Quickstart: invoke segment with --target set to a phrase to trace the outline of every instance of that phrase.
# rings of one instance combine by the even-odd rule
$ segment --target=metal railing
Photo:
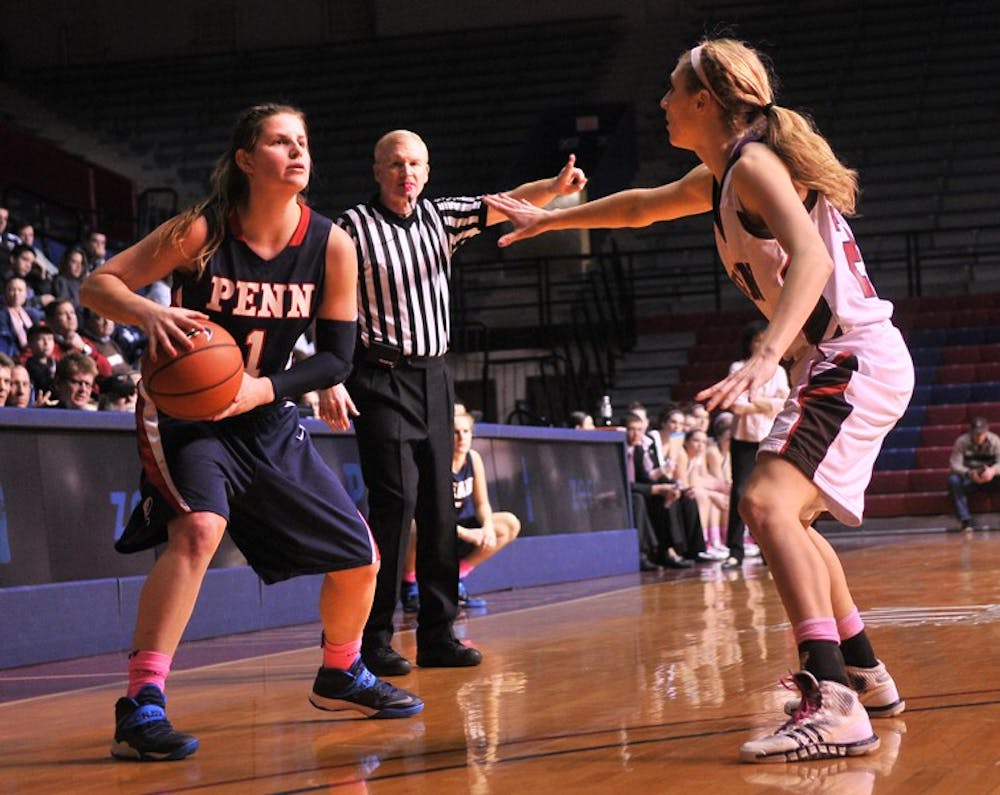
[[[550,409],[559,405],[584,406],[595,404],[598,393],[614,384],[616,359],[635,346],[638,302],[661,303],[670,312],[684,313],[686,304],[707,304],[719,311],[735,294],[718,261],[714,244],[620,252],[612,239],[608,250],[599,254],[544,256],[496,261],[462,262],[455,270],[453,320],[458,337],[471,327],[490,328],[473,340],[465,338],[465,350],[487,351],[482,375],[485,390],[492,366],[502,361],[496,352],[505,348],[530,347],[546,349],[534,359],[559,360],[566,399],[547,395],[545,411],[532,407],[535,413],[557,424],[566,417]],[[879,236],[892,242],[864,259],[876,282],[898,283],[907,296],[923,296],[924,284],[946,280],[954,292],[971,291],[984,274],[997,273],[1000,266],[1000,225],[993,227],[971,227],[897,232]],[[962,263],[961,280],[955,281],[956,263]]]

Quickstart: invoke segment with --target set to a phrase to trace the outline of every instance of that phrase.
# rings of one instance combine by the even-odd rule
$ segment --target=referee
[[[340,421],[353,414],[362,471],[368,490],[369,522],[382,558],[371,614],[364,631],[362,655],[367,667],[378,676],[404,675],[412,669],[409,661],[392,648],[393,620],[411,522],[416,519],[416,555],[420,600],[417,634],[417,664],[424,667],[476,666],[482,654],[458,642],[451,629],[458,610],[458,559],[451,473],[454,389],[452,377],[445,361],[450,331],[449,296],[452,254],[466,241],[506,216],[482,203],[482,197],[420,198],[430,173],[427,147],[417,134],[398,129],[383,136],[374,148],[374,176],[380,190],[371,200],[345,211],[335,220],[355,241],[359,266],[359,337],[353,373],[345,385],[324,392],[321,413]],[[587,181],[572,155],[558,176],[521,185],[510,194],[542,207],[557,196],[578,192]]]

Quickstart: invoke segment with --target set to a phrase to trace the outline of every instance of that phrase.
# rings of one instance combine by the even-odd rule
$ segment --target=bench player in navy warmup
[[[357,315],[357,265],[352,242],[330,220],[312,211],[301,197],[310,179],[311,163],[305,119],[299,109],[268,103],[243,111],[235,125],[230,145],[213,172],[211,195],[108,262],[84,282],[83,303],[105,316],[144,328],[154,355],[191,347],[186,335],[208,318],[226,328],[240,345],[246,366],[241,386],[230,407],[207,422],[180,421],[162,414],[142,395],[137,410],[138,440],[143,463],[142,500],[116,547],[126,553],[166,542],[143,587],[129,663],[128,691],[117,703],[113,756],[141,760],[181,759],[197,750],[198,739],[173,729],[165,714],[164,686],[174,654],[192,612],[207,567],[226,529],[260,577],[268,584],[299,575],[324,573],[319,606],[324,633],[323,660],[309,700],[325,710],[352,709],[376,718],[409,717],[424,708],[420,698],[375,678],[360,660],[360,638],[370,609],[379,565],[378,551],[367,525],[333,473],[316,452],[291,400],[308,391],[340,383],[351,370]],[[139,296],[135,291],[172,273],[174,304],[168,308]],[[316,355],[285,369],[295,341],[315,320]]]
[[[763,551],[794,632],[802,670],[793,676],[802,696],[788,707],[793,717],[773,733],[742,745],[741,759],[754,762],[784,761],[866,754],[879,746],[868,715],[897,715],[904,707],[891,676],[876,658],[834,549],[810,524],[825,509],[847,525],[860,525],[866,488],[882,441],[906,408],[914,385],[913,365],[899,331],[891,324],[892,305],[876,295],[845,216],[855,211],[857,174],[840,163],[826,141],[799,112],[776,105],[771,76],[759,53],[736,40],[710,39],[680,55],[662,103],[671,144],[694,152],[702,162],[679,180],[657,188],[629,190],[561,211],[544,211],[505,196],[485,199],[515,222],[516,230],[500,239],[501,245],[555,228],[633,227],[713,211],[716,246],[729,275],[769,320],[759,345],[741,368],[694,397],[711,408],[728,406],[744,391],[752,401],[785,357],[792,360],[792,393],[763,442],[740,504],[740,512]]]

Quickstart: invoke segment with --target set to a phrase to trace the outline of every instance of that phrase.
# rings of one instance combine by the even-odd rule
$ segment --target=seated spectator
[[[71,301],[64,299],[55,299],[46,308],[46,322],[54,333],[56,345],[54,355],[57,360],[67,353],[72,352],[82,353],[92,358],[97,366],[101,378],[111,375],[111,366],[105,356],[101,353],[78,332],[79,320],[76,310]]]
[[[135,413],[137,394],[136,382],[130,373],[125,372],[112,375],[99,381],[100,390],[97,407],[99,411],[121,411]]]
[[[26,351],[28,330],[38,321],[25,306],[28,289],[24,280],[19,277],[13,277],[4,285],[3,303],[0,307],[0,351],[16,360]]]
[[[97,352],[104,356],[111,368],[111,374],[119,374],[132,372],[135,368],[136,362],[129,361],[115,341],[113,336],[116,324],[112,319],[103,316],[92,310],[86,309],[84,313],[85,322],[82,334],[83,338]]]
[[[49,259],[41,247],[37,245],[34,225],[26,222],[20,225],[18,229],[18,234],[23,244],[29,246],[33,251],[35,255],[37,264],[41,271],[45,273],[47,277],[51,278],[58,273],[58,269]]]
[[[581,411],[574,411],[569,416],[569,426],[578,430],[591,430],[595,429],[593,417],[588,413]]]
[[[18,245],[22,243],[21,239],[13,232],[9,228],[10,215],[7,207],[0,205],[0,252],[9,252]]]
[[[677,407],[669,407],[661,412],[659,433],[661,440],[661,447],[664,452],[664,457],[676,461],[680,456],[683,446],[685,431],[685,413]]]
[[[655,459],[662,462],[666,460],[666,457],[661,438],[659,433],[650,428],[650,422],[647,410],[644,404],[634,400],[628,407],[627,412],[637,415],[642,418],[644,425],[644,434],[646,438],[642,441],[645,448],[650,444],[654,445],[655,450]]]
[[[33,390],[28,370],[21,364],[15,363],[11,369],[11,385],[9,394],[6,401],[6,406],[16,408],[24,408],[33,406]]]
[[[298,408],[300,416],[307,417],[319,418],[319,395],[317,391],[313,390],[305,393],[301,396],[298,402]]]
[[[129,324],[116,322],[111,336],[124,357],[135,366],[139,363],[148,343],[145,333],[139,328]]]
[[[19,278],[24,281],[27,289],[24,307],[35,320],[39,319],[43,316],[45,307],[51,300],[51,295],[39,294],[33,285],[38,281],[34,274],[35,268],[35,256],[33,250],[22,244],[14,247],[8,258],[8,269],[4,275],[3,281],[5,283],[14,278]]]
[[[77,246],[71,246],[66,248],[59,262],[58,273],[52,281],[52,295],[56,298],[70,300],[77,311],[78,317],[82,317],[82,304],[80,300],[80,288],[84,277],[85,257],[84,250]]]
[[[685,432],[689,432],[692,430],[699,430],[708,435],[710,427],[711,418],[710,414],[702,403],[692,402],[685,411]]]
[[[697,506],[684,492],[682,487],[666,471],[664,466],[655,459],[655,449],[645,435],[645,421],[638,414],[630,413],[625,416],[626,440],[626,469],[631,491],[642,496],[645,502],[645,511],[654,529],[655,546],[651,546],[643,537],[640,529],[640,567],[647,571],[652,566],[665,565],[672,568],[688,568],[693,564],[684,557],[695,557],[703,548],[701,525],[698,520]]]
[[[86,254],[85,271],[89,273],[104,264],[107,258],[106,241],[106,235],[100,231],[92,230],[87,235],[81,247]]]
[[[978,415],[970,421],[969,431],[959,436],[955,441],[950,459],[951,472],[948,479],[948,486],[962,531],[972,531],[974,527],[968,503],[968,495],[975,492],[996,489],[1000,482],[996,476],[1000,460],[1000,437],[990,431],[987,419]]]
[[[21,355],[21,363],[26,367],[36,394],[36,404],[43,395],[47,399],[53,388],[57,362],[55,352],[56,348],[54,332],[46,325],[39,323],[30,328],[27,335],[28,343],[27,350]]]
[[[95,382],[98,376],[97,366],[91,357],[77,351],[69,351],[61,358],[57,365],[53,389],[54,404],[49,404],[51,407],[76,410],[95,410],[96,406],[92,399]]]
[[[453,481],[460,563],[458,589],[458,606],[471,609],[486,608],[486,601],[469,596],[464,580],[476,567],[495,555],[517,537],[521,528],[520,520],[512,513],[503,511],[494,512],[489,501],[485,470],[481,456],[471,448],[474,420],[466,411],[456,415],[454,421],[455,433],[452,465]],[[406,611],[414,611],[419,608],[419,596],[416,567],[416,536],[411,524],[411,537],[404,571],[401,597]]]
[[[678,463],[679,478],[690,491],[697,503],[701,522],[705,535],[705,558],[725,561],[729,555],[728,547],[722,544],[722,528],[727,526],[730,490],[721,470],[721,457],[718,452],[713,456],[708,456],[708,437],[701,429],[696,429],[686,432],[684,454]]]
[[[0,407],[6,406],[11,390],[12,371],[15,364],[14,360],[4,354],[0,353]]]
[[[164,306],[170,306],[172,297],[171,286],[171,278],[169,275],[156,281],[139,291],[139,293],[148,299]]]

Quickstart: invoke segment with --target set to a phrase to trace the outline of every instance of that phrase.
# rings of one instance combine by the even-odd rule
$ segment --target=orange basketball
[[[179,350],[176,356],[169,356],[161,351],[155,362],[145,354],[141,363],[141,374],[145,390],[158,409],[178,419],[191,420],[209,419],[227,407],[236,395],[242,380],[243,362],[241,351],[228,331],[209,320],[204,326],[188,335],[195,345],[189,350]]]

